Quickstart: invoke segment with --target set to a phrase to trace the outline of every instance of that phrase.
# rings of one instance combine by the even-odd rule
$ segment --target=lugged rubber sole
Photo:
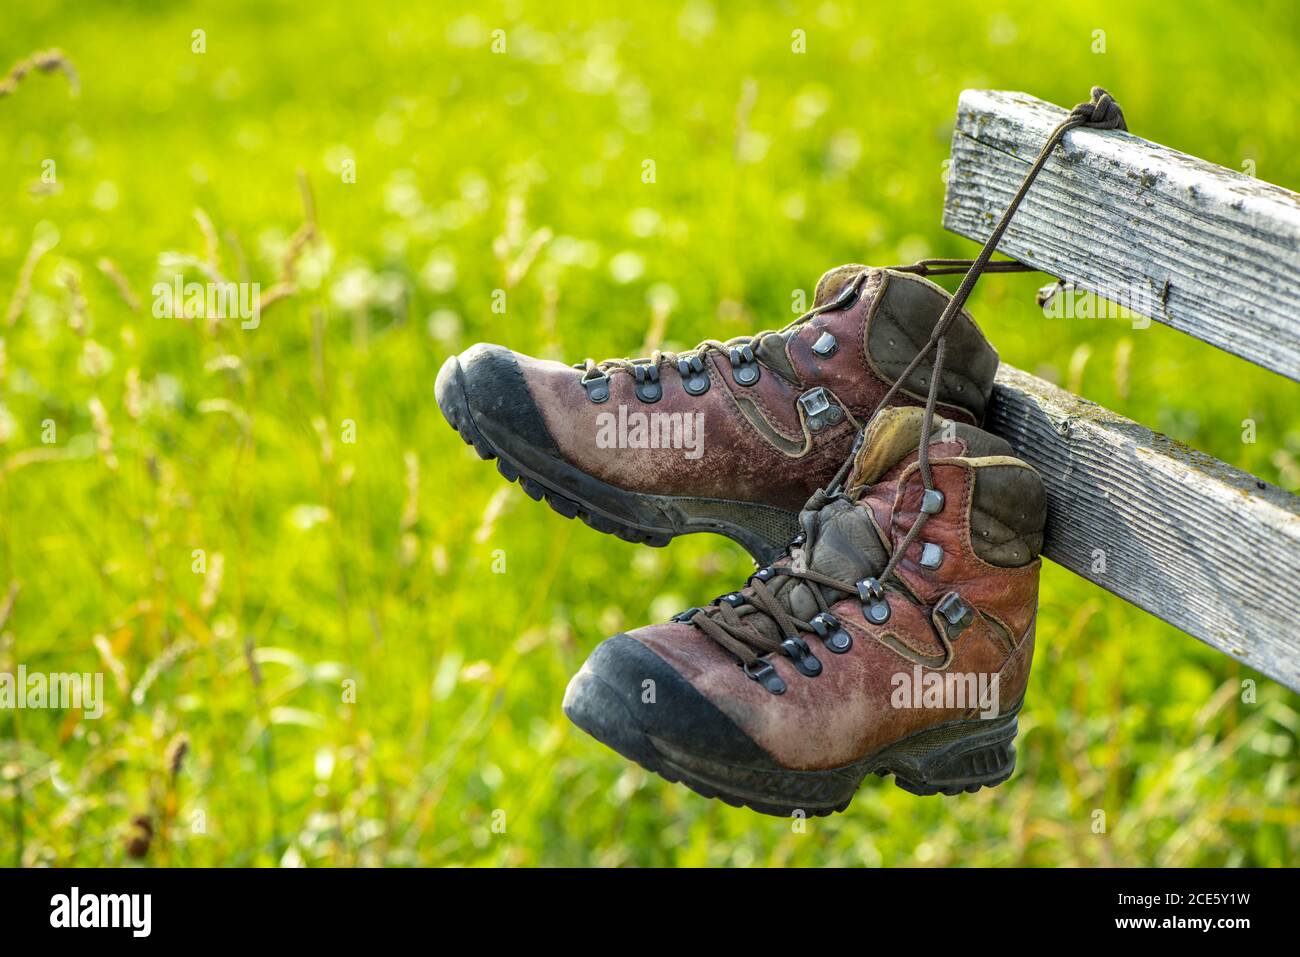
[[[747,550],[761,566],[769,563],[781,554],[798,529],[797,513],[762,504],[728,500],[654,495],[624,490],[590,476],[566,462],[552,458],[545,462],[546,475],[534,464],[524,461],[525,450],[512,450],[510,435],[489,435],[472,414],[465,395],[462,370],[455,355],[448,358],[437,376],[435,391],[441,413],[460,436],[484,460],[496,460],[498,470],[508,481],[517,482],[533,500],[543,501],[566,518],[578,518],[592,528],[630,542],[661,547],[679,535],[710,531],[731,538]],[[535,459],[538,453],[527,449]]]
[[[916,795],[956,795],[999,785],[1013,774],[1020,703],[996,718],[959,720],[919,731],[861,760],[839,768],[815,771],[739,767],[701,758],[646,733],[616,692],[599,675],[581,670],[571,682],[564,700],[564,713],[581,729],[630,760],[673,783],[681,783],[702,796],[773,816],[790,817],[797,812],[809,816],[824,816],[845,810],[867,775],[893,776],[897,786]]]

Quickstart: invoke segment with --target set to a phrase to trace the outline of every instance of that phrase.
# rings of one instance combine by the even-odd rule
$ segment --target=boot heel
[[[1018,730],[1017,718],[1014,712],[993,720],[973,720],[928,731],[896,746],[876,770],[878,774],[893,773],[897,786],[917,795],[954,794],[977,791],[982,787],[993,787],[1007,780],[1015,768],[1016,750],[1013,742]]]

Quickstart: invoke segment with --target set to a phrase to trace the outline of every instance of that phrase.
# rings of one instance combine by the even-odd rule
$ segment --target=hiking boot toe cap
[[[620,753],[653,770],[660,770],[666,760],[692,760],[763,768],[776,767],[770,756],[684,677],[643,643],[623,633],[601,642],[568,686],[563,706],[566,715],[583,730]]]
[[[511,451],[513,446],[521,446],[553,453],[555,445],[534,400],[517,355],[506,347],[480,342],[459,354],[448,358],[439,373],[435,385],[435,393],[440,409],[451,424],[463,434],[469,429],[485,437],[495,446]]]

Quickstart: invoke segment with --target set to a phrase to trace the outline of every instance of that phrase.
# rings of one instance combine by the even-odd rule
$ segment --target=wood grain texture
[[[1300,498],[1019,370],[1002,365],[985,427],[1004,438],[1043,475],[1048,493],[1048,521],[1044,550],[1045,556],[1291,688],[1300,691]]]
[[[1300,195],[1120,131],[1076,130],[1069,132],[1028,193],[999,247],[1002,252],[1282,375],[1300,382]],[[1022,93],[967,90],[960,97],[944,211],[945,227],[980,242],[986,240],[1046,139],[1067,111]],[[1140,118],[1128,117],[1131,126],[1140,130]]]

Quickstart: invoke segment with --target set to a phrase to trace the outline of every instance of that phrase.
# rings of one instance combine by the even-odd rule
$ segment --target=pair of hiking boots
[[[628,540],[661,546],[677,534],[708,529],[731,537],[751,551],[761,566],[742,588],[658,623],[609,638],[597,647],[567,688],[563,710],[578,726],[626,757],[701,794],[775,815],[821,815],[844,809],[866,774],[877,773],[918,794],[953,794],[999,784],[1013,773],[1017,722],[1033,652],[1046,497],[1041,477],[1001,439],[981,430],[999,358],[963,307],[981,273],[1029,268],[990,260],[1021,202],[1065,135],[1075,128],[1126,129],[1123,112],[1105,90],[1097,86],[1051,133],[975,261],[935,261],[892,270],[843,265],[820,278],[810,312],[778,332],[704,343],[687,352],[564,367],[484,344],[448,359],[436,379],[439,407],[464,439],[534,498]],[[963,273],[952,297],[924,276]],[[690,424],[689,455],[676,454]]]
[[[662,545],[678,534],[706,530],[728,535],[748,549],[761,566],[742,588],[656,624],[611,637],[598,646],[567,688],[563,710],[579,727],[628,758],[697,792],[767,813],[820,815],[844,809],[867,773],[893,774],[898,785],[919,794],[969,792],[1005,781],[1015,767],[1013,740],[1032,655],[1045,500],[1041,479],[1003,440],[980,429],[999,359],[972,319],[916,267],[894,271],[849,264],[822,276],[810,312],[781,331],[701,345],[687,352],[569,367],[481,344],[447,360],[436,381],[440,409],[466,442],[558,512],[634,542]],[[915,361],[946,319],[933,361]],[[641,423],[640,441],[613,442],[613,433]],[[674,439],[684,426],[690,448]]]

